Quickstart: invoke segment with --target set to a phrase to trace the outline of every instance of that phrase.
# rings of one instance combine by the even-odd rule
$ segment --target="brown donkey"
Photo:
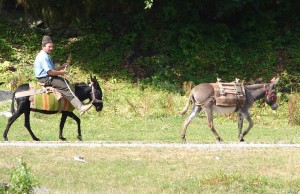
[[[222,139],[216,131],[214,127],[213,118],[213,112],[222,113],[220,114],[236,112],[238,113],[238,137],[241,142],[243,142],[245,136],[250,130],[253,126],[253,122],[251,118],[249,113],[249,109],[253,106],[254,102],[258,100],[263,98],[266,103],[274,110],[278,108],[275,86],[280,79],[274,77],[269,83],[265,84],[259,84],[247,85],[243,86],[240,84],[243,91],[243,95],[241,96],[245,99],[241,103],[237,103],[234,105],[218,105],[217,100],[220,96],[220,92],[215,92],[217,91],[215,86],[220,84],[204,83],[196,86],[192,89],[187,103],[184,109],[181,113],[183,115],[186,113],[191,102],[193,105],[192,111],[186,119],[184,124],[181,136],[184,143],[186,142],[186,135],[187,127],[191,122],[199,113],[203,109],[206,113],[208,121],[208,125],[213,133],[215,137],[218,141],[223,141]],[[244,117],[249,122],[248,127],[242,132]],[[224,88],[218,88],[218,91],[222,90]],[[239,98],[238,95],[234,97]]]

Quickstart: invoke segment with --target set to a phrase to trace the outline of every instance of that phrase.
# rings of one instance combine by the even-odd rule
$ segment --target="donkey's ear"
[[[93,80],[92,75],[92,73],[90,73],[90,80],[92,81]]]
[[[279,77],[273,77],[270,82],[274,84],[275,85],[278,83],[279,79]]]

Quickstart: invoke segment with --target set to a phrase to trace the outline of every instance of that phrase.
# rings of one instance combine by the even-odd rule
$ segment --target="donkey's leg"
[[[22,112],[19,108],[8,120],[8,122],[5,130],[3,134],[4,141],[8,141],[7,135],[11,126],[15,121],[15,120],[19,118],[20,115],[24,113],[25,112]]]
[[[78,140],[82,141],[81,128],[81,122],[79,118],[72,112],[66,112],[67,116],[68,116],[75,120],[77,124],[78,128],[78,137],[77,135]]]
[[[213,133],[215,137],[219,142],[223,141],[222,139],[217,132],[214,127],[213,118],[213,113],[212,109],[205,109],[207,117],[208,123],[208,125]]]
[[[192,110],[192,111],[185,121],[181,135],[183,143],[186,143],[186,133],[188,125],[189,125],[194,118],[198,115],[201,110],[201,108],[202,107],[198,106],[195,105]]]
[[[24,112],[25,120],[24,125],[27,129],[31,136],[33,140],[38,141],[40,141],[40,139],[35,136],[31,129],[30,122],[30,109],[28,109]]]
[[[63,141],[67,140],[66,139],[63,135],[63,130],[67,117],[67,112],[62,112],[62,114],[60,124],[59,135],[59,139],[61,139]]]
[[[239,140],[240,138],[240,142],[244,142],[244,137],[250,130],[253,126],[253,122],[248,111],[244,113],[242,113],[243,115],[247,120],[249,124],[248,125],[247,129],[241,134]]]
[[[239,112],[238,115],[238,140],[240,138],[242,134],[243,122],[244,117],[242,113]]]

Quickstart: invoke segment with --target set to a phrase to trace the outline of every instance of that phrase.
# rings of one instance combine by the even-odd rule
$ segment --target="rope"
[[[74,94],[69,85],[64,77],[63,78],[63,79],[69,90],[74,97],[75,98],[77,98],[79,100],[77,96]],[[67,66],[65,66],[64,71],[66,71]]]

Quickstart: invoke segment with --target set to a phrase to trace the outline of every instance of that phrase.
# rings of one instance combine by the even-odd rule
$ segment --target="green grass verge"
[[[82,133],[84,141],[135,141],[158,142],[181,142],[180,134],[185,117],[175,115],[169,116],[128,117],[121,115],[113,115],[107,114],[108,109],[98,113],[91,111],[81,117]],[[300,143],[300,137],[299,126],[289,126],[286,120],[282,119],[276,119],[277,115],[266,116],[268,117],[261,116],[253,117],[255,124],[249,134],[245,138],[247,142],[264,143]],[[43,141],[54,141],[58,140],[58,134],[60,118],[60,114],[54,115],[45,115],[38,113],[32,113],[31,118],[31,127],[35,134]],[[187,138],[188,142],[206,143],[211,143],[215,142],[214,137],[207,125],[206,118],[203,113],[190,124],[187,133]],[[215,122],[215,127],[225,142],[237,142],[237,122],[231,119],[216,115]],[[8,135],[9,140],[20,141],[30,141],[32,140],[24,125],[24,116],[21,116],[12,126]],[[68,141],[77,141],[77,126],[74,120],[68,119],[65,126],[64,134]],[[7,121],[6,117],[0,117],[0,128],[4,131]]]
[[[21,156],[30,169],[31,177],[39,183],[41,187],[48,189],[49,193],[154,193],[298,193],[300,189],[300,170],[299,161],[300,157],[298,149],[245,149],[236,150],[202,149],[140,148],[73,148],[69,147],[57,148],[31,148],[9,147],[0,147],[1,154],[0,163],[0,180],[8,181],[11,170],[17,166],[17,160]],[[87,163],[76,162],[74,156],[82,155]]]
[[[143,89],[137,85],[119,81],[112,80],[110,81],[100,81],[104,94],[104,109],[100,112],[96,112],[93,108],[81,117],[82,133],[84,141],[136,141],[159,142],[181,142],[181,132],[184,121],[188,114],[184,116],[178,115],[187,101],[187,97],[165,91],[156,90],[150,87],[144,87]],[[267,105],[259,107],[257,102],[250,111],[254,122],[254,126],[245,138],[246,142],[265,143],[300,143],[300,129],[299,125],[289,125],[289,118],[288,103],[279,99],[280,106],[275,112]],[[60,114],[51,115],[47,115],[31,112],[31,126],[34,133],[43,141],[51,141],[58,140],[58,134],[60,118]],[[187,142],[211,143],[216,141],[207,124],[207,120],[204,112],[201,112],[197,118],[189,125],[187,132]],[[215,114],[214,121],[216,129],[225,142],[237,142],[237,119],[235,114],[227,116]],[[25,140],[32,140],[24,125],[24,116],[21,116],[12,126],[8,135],[9,140],[14,140],[18,141]],[[77,141],[77,127],[75,121],[68,118],[65,127],[64,134],[68,141]],[[10,102],[0,104],[0,112],[10,111]],[[0,116],[0,128],[3,132],[7,123],[7,118]],[[248,125],[247,121],[244,121],[244,128]]]

